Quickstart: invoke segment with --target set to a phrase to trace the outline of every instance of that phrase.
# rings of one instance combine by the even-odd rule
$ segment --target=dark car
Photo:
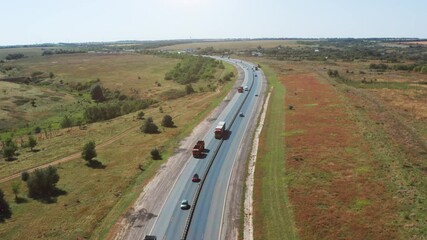
[[[188,202],[188,200],[184,200],[186,199],[182,200],[180,207],[181,209],[186,210],[190,208],[190,206]]]
[[[244,117],[244,116],[243,112],[240,112],[239,115],[240,117]]]
[[[201,179],[200,179],[198,174],[194,174],[192,178],[192,182],[200,182]]]
[[[152,235],[146,235],[144,238],[144,240],[157,240],[157,237]]]

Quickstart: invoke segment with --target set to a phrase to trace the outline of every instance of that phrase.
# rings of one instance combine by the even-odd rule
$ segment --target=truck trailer
[[[225,137],[226,128],[226,124],[225,121],[220,121],[216,127],[215,130],[215,138],[217,139],[221,139]]]

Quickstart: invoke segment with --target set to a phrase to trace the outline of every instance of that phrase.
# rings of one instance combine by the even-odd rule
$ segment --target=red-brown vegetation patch
[[[385,103],[389,105],[393,108],[400,111],[406,115],[411,118],[415,118],[415,120],[426,121],[427,119],[427,90],[421,89],[402,90],[384,89],[379,89],[374,92],[383,99]]]
[[[396,215],[396,203],[388,192],[383,182],[376,178],[375,173],[379,166],[373,159],[369,148],[356,124],[352,120],[340,95],[331,85],[323,82],[311,74],[293,74],[282,76],[281,80],[287,89],[286,104],[293,105],[294,110],[288,109],[286,113],[285,140],[287,151],[286,163],[289,176],[293,176],[289,186],[289,197],[294,210],[296,225],[301,239],[396,239],[398,235],[397,229],[391,224]]]

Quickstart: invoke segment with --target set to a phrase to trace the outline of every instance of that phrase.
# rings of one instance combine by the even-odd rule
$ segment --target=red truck
[[[239,93],[243,93],[243,87],[238,87],[237,89]]]
[[[226,129],[226,125],[225,121],[220,121],[216,127],[215,130],[215,138],[218,139],[222,139],[225,135]]]
[[[203,140],[199,140],[193,148],[192,152],[194,157],[199,158],[199,157],[203,157],[205,148],[205,142]]]

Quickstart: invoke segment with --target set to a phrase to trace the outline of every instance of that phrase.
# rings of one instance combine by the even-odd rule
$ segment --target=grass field
[[[296,232],[293,221],[293,215],[290,203],[289,204],[287,193],[288,180],[285,176],[286,168],[284,164],[285,154],[285,150],[283,146],[284,137],[282,133],[284,132],[284,110],[285,112],[284,101],[285,89],[280,83],[274,70],[263,64],[263,70],[267,77],[269,85],[273,87],[270,103],[268,108],[266,120],[262,134],[259,149],[259,157],[256,163],[254,194],[254,239],[297,239]]]
[[[171,58],[164,58],[155,56],[138,54],[107,54],[86,53],[82,54],[67,54],[47,56],[24,59],[15,62],[14,65],[21,67],[20,74],[28,77],[32,72],[39,71],[47,73],[51,72],[55,74],[56,81],[62,80],[66,83],[87,82],[99,79],[104,87],[114,90],[118,90],[128,95],[135,95],[134,89],[138,89],[137,97],[149,98],[155,96],[162,92],[172,88],[181,88],[180,85],[172,81],[164,81],[164,74],[176,64],[180,60]],[[156,85],[156,81],[161,83],[161,88]]]
[[[193,127],[214,107],[221,101],[225,93],[229,91],[234,82],[230,82],[213,92],[197,93],[170,101],[163,101],[144,111],[146,117],[151,116],[159,127],[163,115],[168,114],[172,116],[177,128],[160,128],[161,134],[147,135],[139,131],[142,121],[135,118],[136,113],[130,114],[108,121],[88,125],[87,130],[82,130],[77,127],[49,132],[47,139],[43,133],[37,136],[39,139],[38,152],[30,152],[24,149],[20,150],[18,160],[10,162],[1,161],[0,176],[9,175],[80,151],[83,144],[93,139],[98,145],[115,138],[108,146],[97,148],[98,154],[97,158],[106,168],[97,169],[89,168],[81,158],[57,165],[61,179],[56,186],[67,193],[58,197],[55,203],[46,204],[27,198],[26,184],[22,181],[19,196],[25,199],[23,203],[15,203],[10,184],[20,179],[1,183],[0,188],[4,191],[13,213],[12,218],[0,225],[0,235],[5,239],[21,239],[32,235],[34,239],[51,239],[102,238],[124,210],[136,199],[143,186],[172,152],[177,143],[190,132]],[[125,73],[127,64],[130,72],[140,71],[141,78],[128,79],[127,85],[134,84],[135,88],[146,90],[145,85],[152,83],[151,88],[157,88],[156,81],[162,82],[161,89],[170,88],[173,82],[163,83],[164,71],[173,66],[176,60],[149,56],[124,56],[118,55],[114,57],[130,62],[122,65],[117,63],[119,70]],[[95,70],[96,63],[91,63],[91,71],[100,71],[104,74],[106,84],[114,85],[114,77],[108,78],[108,73],[103,71],[115,72],[110,62],[110,68],[104,66],[106,58],[112,60],[113,56],[93,56],[92,61],[99,61],[100,69]],[[66,81],[73,81],[72,72],[65,68],[69,62],[65,61],[66,56],[58,56],[57,60],[61,59],[63,65],[57,69],[58,77],[70,74]],[[163,160],[158,161],[151,160],[149,153],[155,147],[162,151]],[[34,68],[24,59],[21,67],[30,71],[43,68],[41,60],[38,68]],[[227,73],[234,70],[232,66],[227,65],[225,70],[217,72],[215,79],[221,78]],[[92,74],[87,73],[78,77],[78,81],[84,81]],[[47,66],[43,71],[52,71],[51,66]],[[79,62],[74,54],[71,61]],[[151,94],[156,97],[161,90]],[[119,135],[126,130],[127,134]],[[131,65],[132,60],[138,62]]]
[[[28,77],[34,72],[54,73],[55,78],[47,80],[46,86],[40,85],[26,85],[0,82],[2,93],[0,100],[0,121],[2,125],[0,130],[8,130],[19,127],[22,129],[16,129],[16,136],[33,130],[37,126],[44,128],[51,127],[58,128],[60,122],[65,114],[75,117],[81,117],[83,104],[87,95],[79,96],[78,92],[70,92],[66,85],[93,81],[99,78],[103,87],[107,87],[113,91],[118,90],[127,95],[139,98],[152,98],[160,100],[162,93],[172,89],[184,90],[184,86],[174,82],[163,80],[164,74],[180,60],[137,54],[70,54],[68,55],[35,56],[6,63],[13,65],[19,70],[14,73],[18,76]],[[37,107],[32,107],[31,100],[35,101]],[[22,127],[28,124],[26,130]],[[198,85],[203,86],[203,82]]]
[[[46,87],[41,87],[0,81],[1,96],[0,99],[0,131],[9,130],[21,126],[21,127],[30,122],[34,125],[38,125],[43,120],[50,118],[55,118],[55,115],[64,110],[64,106],[70,105],[76,101],[76,97],[69,93],[55,91]],[[36,106],[34,106],[30,103],[34,101]]]

